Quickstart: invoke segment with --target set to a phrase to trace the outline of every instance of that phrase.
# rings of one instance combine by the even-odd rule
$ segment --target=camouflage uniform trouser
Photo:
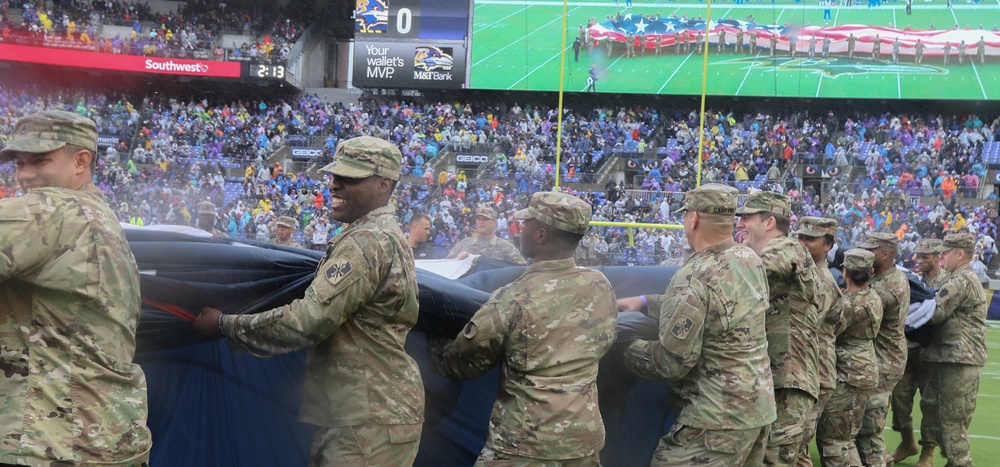
[[[316,433],[313,439],[308,467],[374,467],[378,466],[393,467],[412,465],[417,455],[422,428],[422,424],[404,425],[384,425],[369,423],[354,426],[336,427],[321,427]]]
[[[927,368],[928,364],[920,361],[921,347],[909,347],[907,361],[903,377],[897,384],[892,393],[891,403],[892,415],[892,429],[897,432],[912,431],[913,427],[912,411],[914,406],[914,399],[918,389],[923,397],[928,380],[929,372]],[[921,429],[920,444],[924,446],[935,446],[936,444],[925,431]]]
[[[599,452],[594,455],[580,458],[556,460],[548,460],[529,458],[517,456],[495,451],[485,446],[479,457],[474,465],[476,467],[589,467],[600,466]]]
[[[888,375],[880,374],[878,387],[871,392],[861,427],[856,440],[856,444],[863,463],[869,467],[880,467],[885,465],[886,450],[883,432],[885,428],[892,392],[897,383],[903,375]]]
[[[934,363],[922,362],[929,370],[928,384],[920,402],[920,406],[923,416],[921,423],[921,431],[927,433],[929,437],[940,445],[943,456],[948,459],[948,466],[972,466],[969,440],[967,431],[975,409],[982,367],[978,366],[953,363]]]
[[[800,453],[804,434],[810,413],[816,402],[815,398],[805,391],[789,388],[775,388],[775,396],[777,419],[772,424],[765,452],[764,465],[789,466],[795,465]]]
[[[821,388],[819,399],[813,407],[806,422],[800,454],[795,465],[799,467],[812,467],[813,465],[810,453],[809,446],[811,441],[816,434],[819,419],[832,395],[834,390],[827,388]]]
[[[841,382],[831,396],[826,408],[820,417],[817,429],[817,443],[821,456],[823,467],[856,466],[861,465],[860,456],[854,441],[860,429],[871,389],[860,389]]]
[[[707,430],[679,424],[675,424],[665,437],[661,437],[650,465],[654,467],[688,467],[695,464],[701,467],[727,467],[744,465],[751,466],[761,465],[766,441],[770,430],[770,426],[740,430]]]

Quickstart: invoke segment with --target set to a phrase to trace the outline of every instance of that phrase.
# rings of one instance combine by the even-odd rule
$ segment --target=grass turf
[[[1000,324],[995,324],[986,331],[988,359],[981,378],[976,411],[969,432],[973,460],[979,465],[993,465],[1000,457],[1000,432],[997,432],[997,423],[995,418],[1000,414]],[[887,446],[890,453],[899,445],[900,435],[888,428],[884,434]],[[934,466],[944,466],[946,463],[938,448],[935,452]],[[917,461],[919,456],[915,455],[895,465],[902,466],[913,466]],[[814,465],[819,465],[819,455],[813,442],[810,447]],[[919,427],[920,419],[919,408],[915,407],[913,414],[914,426]],[[889,424],[891,426],[891,412]]]
[[[985,66],[970,64],[976,52],[971,49],[965,65],[959,68],[954,48],[949,66],[943,66],[941,57],[925,57],[922,67],[913,66],[913,56],[900,56],[899,66],[893,66],[885,57],[876,64],[857,53],[854,61],[835,53],[836,61],[806,60],[804,50],[792,61],[786,52],[779,52],[777,60],[768,60],[768,49],[759,49],[756,56],[734,54],[733,47],[718,55],[715,44],[710,44],[707,84],[708,95],[838,98],[925,99],[1000,99],[1000,57],[988,57]],[[558,91],[562,20],[562,1],[476,0],[473,17],[470,88],[479,89],[525,90]],[[649,49],[644,56],[624,58],[624,44],[617,44],[609,57],[602,41],[591,57],[584,51],[575,63],[571,46],[577,27],[593,17],[599,21],[620,11],[627,12],[624,2],[573,0],[567,6],[565,91],[585,91],[589,66],[595,63],[600,71],[597,92],[700,95],[703,63],[701,54],[674,55],[673,47],[665,47],[658,57]],[[941,0],[929,3],[915,0],[911,17],[905,14],[903,1],[883,3],[882,7],[870,9],[865,6],[835,8],[829,26],[855,24],[920,29],[946,29],[955,25],[990,28],[1000,21],[1000,4],[965,5],[947,10]],[[791,0],[778,0],[775,5],[753,1],[738,6],[731,2],[713,2],[711,19],[743,19],[752,14],[758,24],[823,24],[823,11],[816,3],[796,4]],[[631,10],[636,14],[708,16],[704,3],[634,2]],[[892,47],[883,44],[883,53]],[[838,68],[849,72],[829,72]]]

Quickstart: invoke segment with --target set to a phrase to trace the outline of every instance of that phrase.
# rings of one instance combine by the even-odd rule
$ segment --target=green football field
[[[1000,99],[1000,56],[987,56],[986,64],[972,63],[976,51],[971,49],[963,67],[959,65],[954,48],[949,65],[944,67],[941,57],[925,56],[921,67],[914,64],[913,56],[901,56],[896,66],[887,57],[873,62],[868,54],[858,53],[850,60],[843,54],[832,54],[828,60],[807,58],[802,47],[793,61],[786,50],[771,58],[767,49],[758,49],[756,55],[736,54],[732,45],[720,55],[710,43],[707,72],[703,74],[703,55],[694,53],[674,55],[674,47],[665,47],[658,57],[649,49],[645,54],[626,59],[624,44],[617,43],[609,57],[603,39],[592,55],[583,51],[576,63],[571,45],[578,27],[592,17],[601,22],[609,15],[628,12],[624,1],[571,1],[567,5],[565,92],[581,92],[587,89],[588,70],[593,63],[600,72],[596,92],[700,95],[703,76],[707,76],[707,95],[831,98],[928,99]],[[474,0],[470,88],[481,89],[558,91],[562,50],[563,4],[557,1]],[[754,0],[738,6],[731,1],[712,3],[711,20],[744,20],[752,14],[757,24],[790,24],[834,27],[847,24],[903,28],[910,26],[913,30],[949,29],[955,26],[990,29],[1000,22],[1000,5],[996,0],[978,5],[959,3],[947,9],[943,0],[914,0],[912,16],[905,15],[904,0],[884,2],[882,7],[868,9],[866,0],[861,5],[833,7],[831,20],[823,21],[824,11],[815,0],[798,4],[790,0],[777,0],[775,5]],[[632,3],[632,14],[686,15],[690,18],[707,17],[706,4],[659,1]],[[883,55],[892,47],[882,44]]]
[[[981,379],[976,411],[969,432],[973,459],[977,465],[988,466],[998,464],[1000,457],[1000,425],[997,421],[1000,416],[1000,323],[992,322],[993,326],[987,329],[986,335],[988,351],[988,359]],[[900,436],[888,428],[884,434],[890,453],[899,444]],[[940,449],[937,449],[934,466],[943,466],[947,463],[940,455]],[[914,456],[896,465],[903,466],[912,466],[917,462],[918,456]],[[814,464],[819,466],[819,456],[813,442],[811,449]],[[914,426],[919,428],[920,410],[914,408]],[[891,425],[891,415],[887,425]]]

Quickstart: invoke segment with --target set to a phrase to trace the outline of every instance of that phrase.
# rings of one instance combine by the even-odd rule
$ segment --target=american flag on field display
[[[712,44],[718,44],[722,31],[726,31],[725,42],[731,46],[735,44],[737,32],[742,31],[744,44],[748,46],[751,32],[756,33],[757,47],[770,48],[772,35],[777,37],[776,49],[788,51],[790,42],[795,40],[796,50],[801,52],[808,49],[811,38],[815,37],[816,49],[820,51],[824,38],[830,38],[830,53],[846,53],[848,49],[848,38],[852,35],[856,38],[855,53],[871,53],[876,37],[880,40],[882,54],[889,54],[895,41],[899,41],[900,55],[913,55],[918,39],[923,46],[925,56],[941,56],[948,44],[950,54],[957,55],[961,42],[965,40],[966,54],[973,55],[978,53],[979,41],[983,41],[985,56],[1000,56],[1000,31],[976,29],[919,30],[861,25],[818,26],[764,25],[742,20],[724,19],[707,23],[703,20],[673,17],[667,18],[628,14],[596,24],[587,29],[596,42],[603,39],[625,44],[628,33],[632,35],[635,46],[653,50],[659,40],[661,47],[674,46],[680,40],[693,44],[697,35]],[[646,35],[645,44],[641,44],[642,34]]]

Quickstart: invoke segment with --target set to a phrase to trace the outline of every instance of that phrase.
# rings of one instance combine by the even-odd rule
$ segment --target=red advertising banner
[[[0,60],[52,65],[131,72],[176,75],[230,78],[241,78],[241,63],[236,62],[137,56],[40,47],[0,44]]]

